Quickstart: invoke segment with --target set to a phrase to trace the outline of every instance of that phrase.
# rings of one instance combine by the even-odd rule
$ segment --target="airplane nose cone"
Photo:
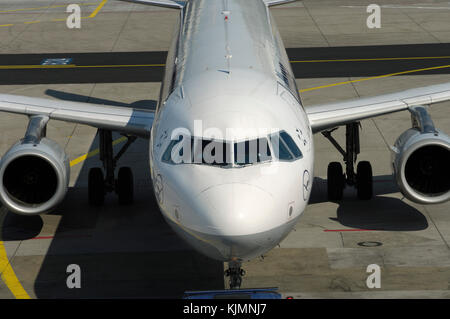
[[[236,183],[213,186],[200,193],[199,200],[204,204],[206,209],[210,211],[210,219],[208,228],[205,232],[228,236],[239,236],[264,232],[278,225],[274,207],[274,200],[272,195],[268,192],[259,187],[248,184]]]

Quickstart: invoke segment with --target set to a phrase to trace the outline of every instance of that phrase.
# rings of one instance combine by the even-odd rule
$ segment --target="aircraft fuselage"
[[[313,179],[313,139],[307,116],[301,104],[295,80],[281,39],[269,10],[261,0],[193,0],[180,12],[180,21],[168,54],[164,80],[150,141],[150,164],[155,196],[163,216],[179,235],[200,252],[212,258],[224,261],[252,259],[265,253],[281,242],[293,228],[308,203]],[[214,141],[224,149],[224,163],[197,161],[192,154],[188,156],[193,162],[180,161],[172,156],[187,158],[187,151],[175,151],[182,136],[184,141],[192,141],[192,153],[196,155],[195,140],[206,145],[199,153],[206,154],[209,142]],[[246,153],[243,159],[238,159],[240,150],[251,150],[252,140],[268,147],[263,156],[263,147],[258,146],[255,159],[251,161]],[[277,142],[272,137],[278,134],[282,140]]]

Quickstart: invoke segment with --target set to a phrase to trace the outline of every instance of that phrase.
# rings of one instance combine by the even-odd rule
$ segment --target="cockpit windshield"
[[[302,153],[290,135],[284,131],[265,137],[236,142],[181,136],[177,139],[172,139],[162,157],[162,161],[171,164],[200,164],[224,167],[240,167],[272,161],[274,158],[280,161],[292,161],[302,157]]]
[[[251,165],[257,163],[266,162],[272,160],[271,152],[267,138],[260,138],[256,139],[240,142],[234,144],[234,164],[238,166]]]
[[[229,166],[232,162],[231,144],[224,141],[210,140],[191,137],[180,136],[178,140],[172,140],[163,155],[162,161],[172,164],[204,164],[218,166]]]

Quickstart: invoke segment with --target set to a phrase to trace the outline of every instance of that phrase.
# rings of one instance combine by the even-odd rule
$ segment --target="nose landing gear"
[[[358,121],[357,123],[346,124],[346,150],[343,149],[336,140],[332,137],[331,133],[338,128],[327,131],[321,132],[343,156],[346,168],[345,175],[343,172],[342,165],[338,162],[333,162],[329,164],[327,172],[328,192],[328,197],[330,201],[337,201],[342,199],[344,189],[346,185],[355,186],[357,190],[357,195],[359,199],[368,200],[372,198],[373,192],[373,181],[372,168],[370,162],[366,161],[362,161],[358,163],[356,173],[354,170],[354,165],[357,161],[357,156],[360,152],[359,132],[360,124]]]
[[[232,261],[228,263],[228,267],[229,267],[225,272],[225,276],[230,278],[230,289],[240,289],[242,282],[242,277],[245,276],[245,270],[241,268],[242,263],[239,261]]]

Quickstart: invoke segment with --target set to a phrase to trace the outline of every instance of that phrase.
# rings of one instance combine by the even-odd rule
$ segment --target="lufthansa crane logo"
[[[311,188],[310,174],[309,174],[308,170],[305,170],[303,174],[303,197],[304,201],[307,201]]]

